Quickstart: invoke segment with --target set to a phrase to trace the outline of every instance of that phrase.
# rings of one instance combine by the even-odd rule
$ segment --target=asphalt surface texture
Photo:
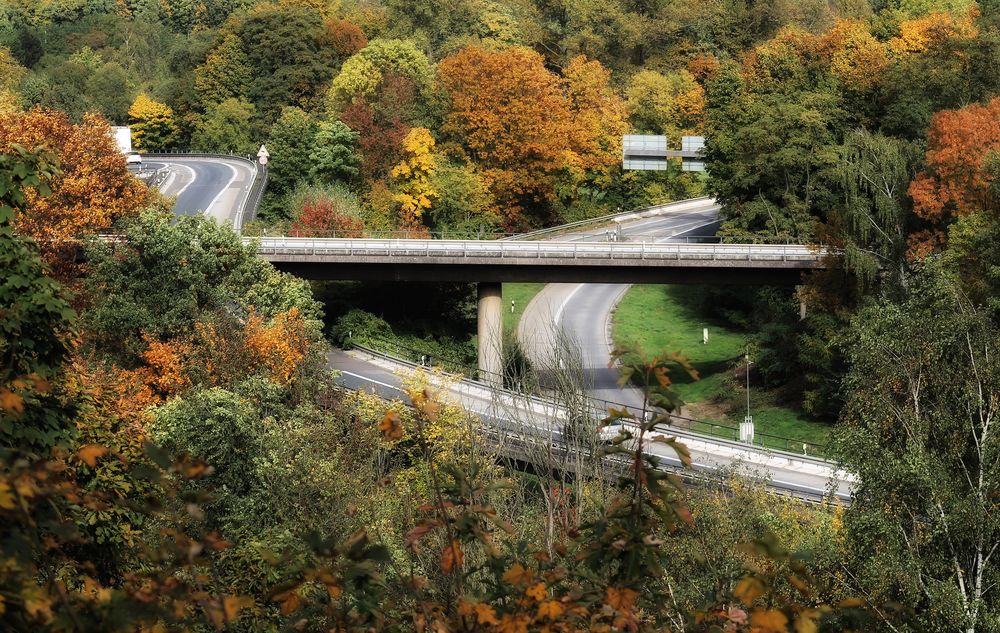
[[[238,227],[242,225],[241,213],[256,174],[256,167],[246,162],[232,159],[172,157],[168,159],[157,157],[144,161],[143,170],[166,169],[168,174],[160,181],[159,188],[164,195],[176,197],[174,212],[176,216],[190,216],[203,214],[214,219],[221,224],[228,222]]]
[[[633,387],[618,387],[618,370],[611,363],[612,343],[610,329],[610,319],[615,307],[630,286],[626,284],[548,284],[525,309],[518,326],[518,338],[530,360],[544,375],[560,370],[559,356],[570,359],[563,361],[563,367],[570,362],[582,362],[584,386],[594,398],[627,405],[634,409],[642,405],[642,394]],[[719,226],[718,205],[709,199],[698,204],[663,216],[642,219],[622,224],[620,240],[662,243],[714,236]],[[559,241],[583,241],[606,240],[612,237],[606,227],[560,236]]]

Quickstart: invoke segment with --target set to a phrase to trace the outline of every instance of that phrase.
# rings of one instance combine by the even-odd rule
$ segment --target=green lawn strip
[[[695,382],[685,374],[672,374],[679,395],[688,403],[706,402],[727,390],[725,372],[745,351],[746,335],[730,328],[725,323],[706,318],[700,314],[700,304],[703,294],[699,287],[678,285],[666,286],[641,285],[632,287],[619,304],[613,318],[613,337],[615,344],[636,346],[646,355],[675,351],[685,353],[702,378]],[[751,401],[756,432],[822,444],[828,443],[829,426],[808,420],[794,409],[769,404],[755,408]],[[731,426],[742,420],[742,415],[734,411],[727,420],[714,420]],[[708,344],[703,344],[703,330],[709,328]],[[801,452],[801,446],[796,446],[794,452]]]
[[[525,309],[534,296],[543,289],[546,284],[542,283],[504,283],[502,288],[504,323],[505,330],[514,331],[517,327],[520,319]],[[510,310],[511,300],[514,300],[514,312]]]

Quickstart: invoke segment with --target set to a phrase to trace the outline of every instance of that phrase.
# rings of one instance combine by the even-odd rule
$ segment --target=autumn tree
[[[627,114],[625,103],[611,87],[611,72],[598,62],[579,55],[572,59],[563,71],[564,92],[569,103],[570,112],[576,133],[570,138],[571,148],[576,157],[578,169],[599,173],[605,173],[620,162],[622,137],[628,130]]]
[[[989,191],[994,174],[986,165],[1000,147],[1000,97],[984,105],[972,104],[961,109],[941,111],[934,115],[928,137],[927,168],[914,179],[909,188],[915,214],[929,224],[929,231],[916,237],[927,247],[944,238],[940,230],[953,217],[962,217],[986,208],[990,202]]]
[[[28,72],[14,58],[9,49],[0,47],[0,111],[19,109],[20,105],[18,91],[21,81]]]
[[[358,25],[346,19],[332,18],[327,20],[325,24],[327,40],[342,59],[347,59],[367,46],[368,40],[364,33]]]
[[[637,132],[667,135],[671,142],[679,144],[681,135],[700,131],[704,111],[704,90],[687,70],[678,71],[665,75],[649,70],[643,70],[634,75],[627,90],[627,105],[632,125]]]
[[[839,20],[835,26],[824,34],[821,42],[822,54],[827,57],[831,73],[841,81],[846,88],[857,91],[869,91],[877,85],[882,74],[890,63],[891,59],[890,51],[886,45],[875,38],[868,27],[863,22],[857,21]]]
[[[333,187],[310,189],[303,193],[301,206],[292,222],[291,230],[294,235],[311,236],[332,236],[362,237],[365,226],[360,217],[360,208],[356,197],[342,185],[333,185]]]
[[[443,60],[440,66],[440,77],[451,98],[451,107],[444,131],[462,145],[481,167],[483,176],[496,200],[496,205],[508,229],[545,219],[547,207],[553,197],[553,173],[564,165],[572,133],[570,105],[563,93],[559,78],[545,68],[542,57],[529,49],[517,48],[496,52],[470,46]]]
[[[977,8],[971,6],[964,15],[957,17],[946,12],[936,11],[923,16],[900,22],[898,35],[890,40],[888,44],[892,51],[901,56],[924,53],[933,48],[941,45],[952,38],[971,39],[977,35],[975,20],[979,13]]]
[[[405,227],[423,226],[421,218],[433,204],[433,199],[439,195],[431,188],[430,181],[436,170],[436,160],[433,154],[435,142],[427,128],[412,128],[403,142],[404,158],[391,171],[398,192],[394,198],[400,205],[401,225]]]
[[[14,145],[29,147],[47,146],[53,150],[61,165],[62,175],[52,182],[53,194],[43,197],[29,189],[27,203],[15,222],[17,230],[38,240],[45,259],[61,274],[66,274],[73,259],[75,246],[71,241],[110,227],[117,221],[137,215],[151,200],[149,190],[129,173],[107,122],[97,115],[87,115],[81,124],[73,125],[65,115],[36,109],[28,112],[0,113],[0,153],[9,152]]]
[[[152,99],[144,93],[140,93],[136,98],[129,109],[128,114],[133,136],[135,149],[146,152],[163,150],[172,148],[176,141],[177,129],[173,110],[168,106]]]

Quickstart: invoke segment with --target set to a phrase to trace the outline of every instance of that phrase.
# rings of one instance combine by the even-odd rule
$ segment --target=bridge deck
[[[619,242],[598,243],[542,241],[529,242],[449,240],[288,238],[260,238],[257,248],[259,255],[281,268],[309,278],[326,279],[383,279],[425,281],[545,281],[664,283],[797,283],[803,271],[825,267],[826,251],[803,245],[785,245]]]

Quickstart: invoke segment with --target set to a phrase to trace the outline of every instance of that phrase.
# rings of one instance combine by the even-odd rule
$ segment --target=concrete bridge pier
[[[480,374],[480,380],[498,386],[502,386],[502,284],[497,282],[479,282],[477,286],[478,304],[478,367]]]

